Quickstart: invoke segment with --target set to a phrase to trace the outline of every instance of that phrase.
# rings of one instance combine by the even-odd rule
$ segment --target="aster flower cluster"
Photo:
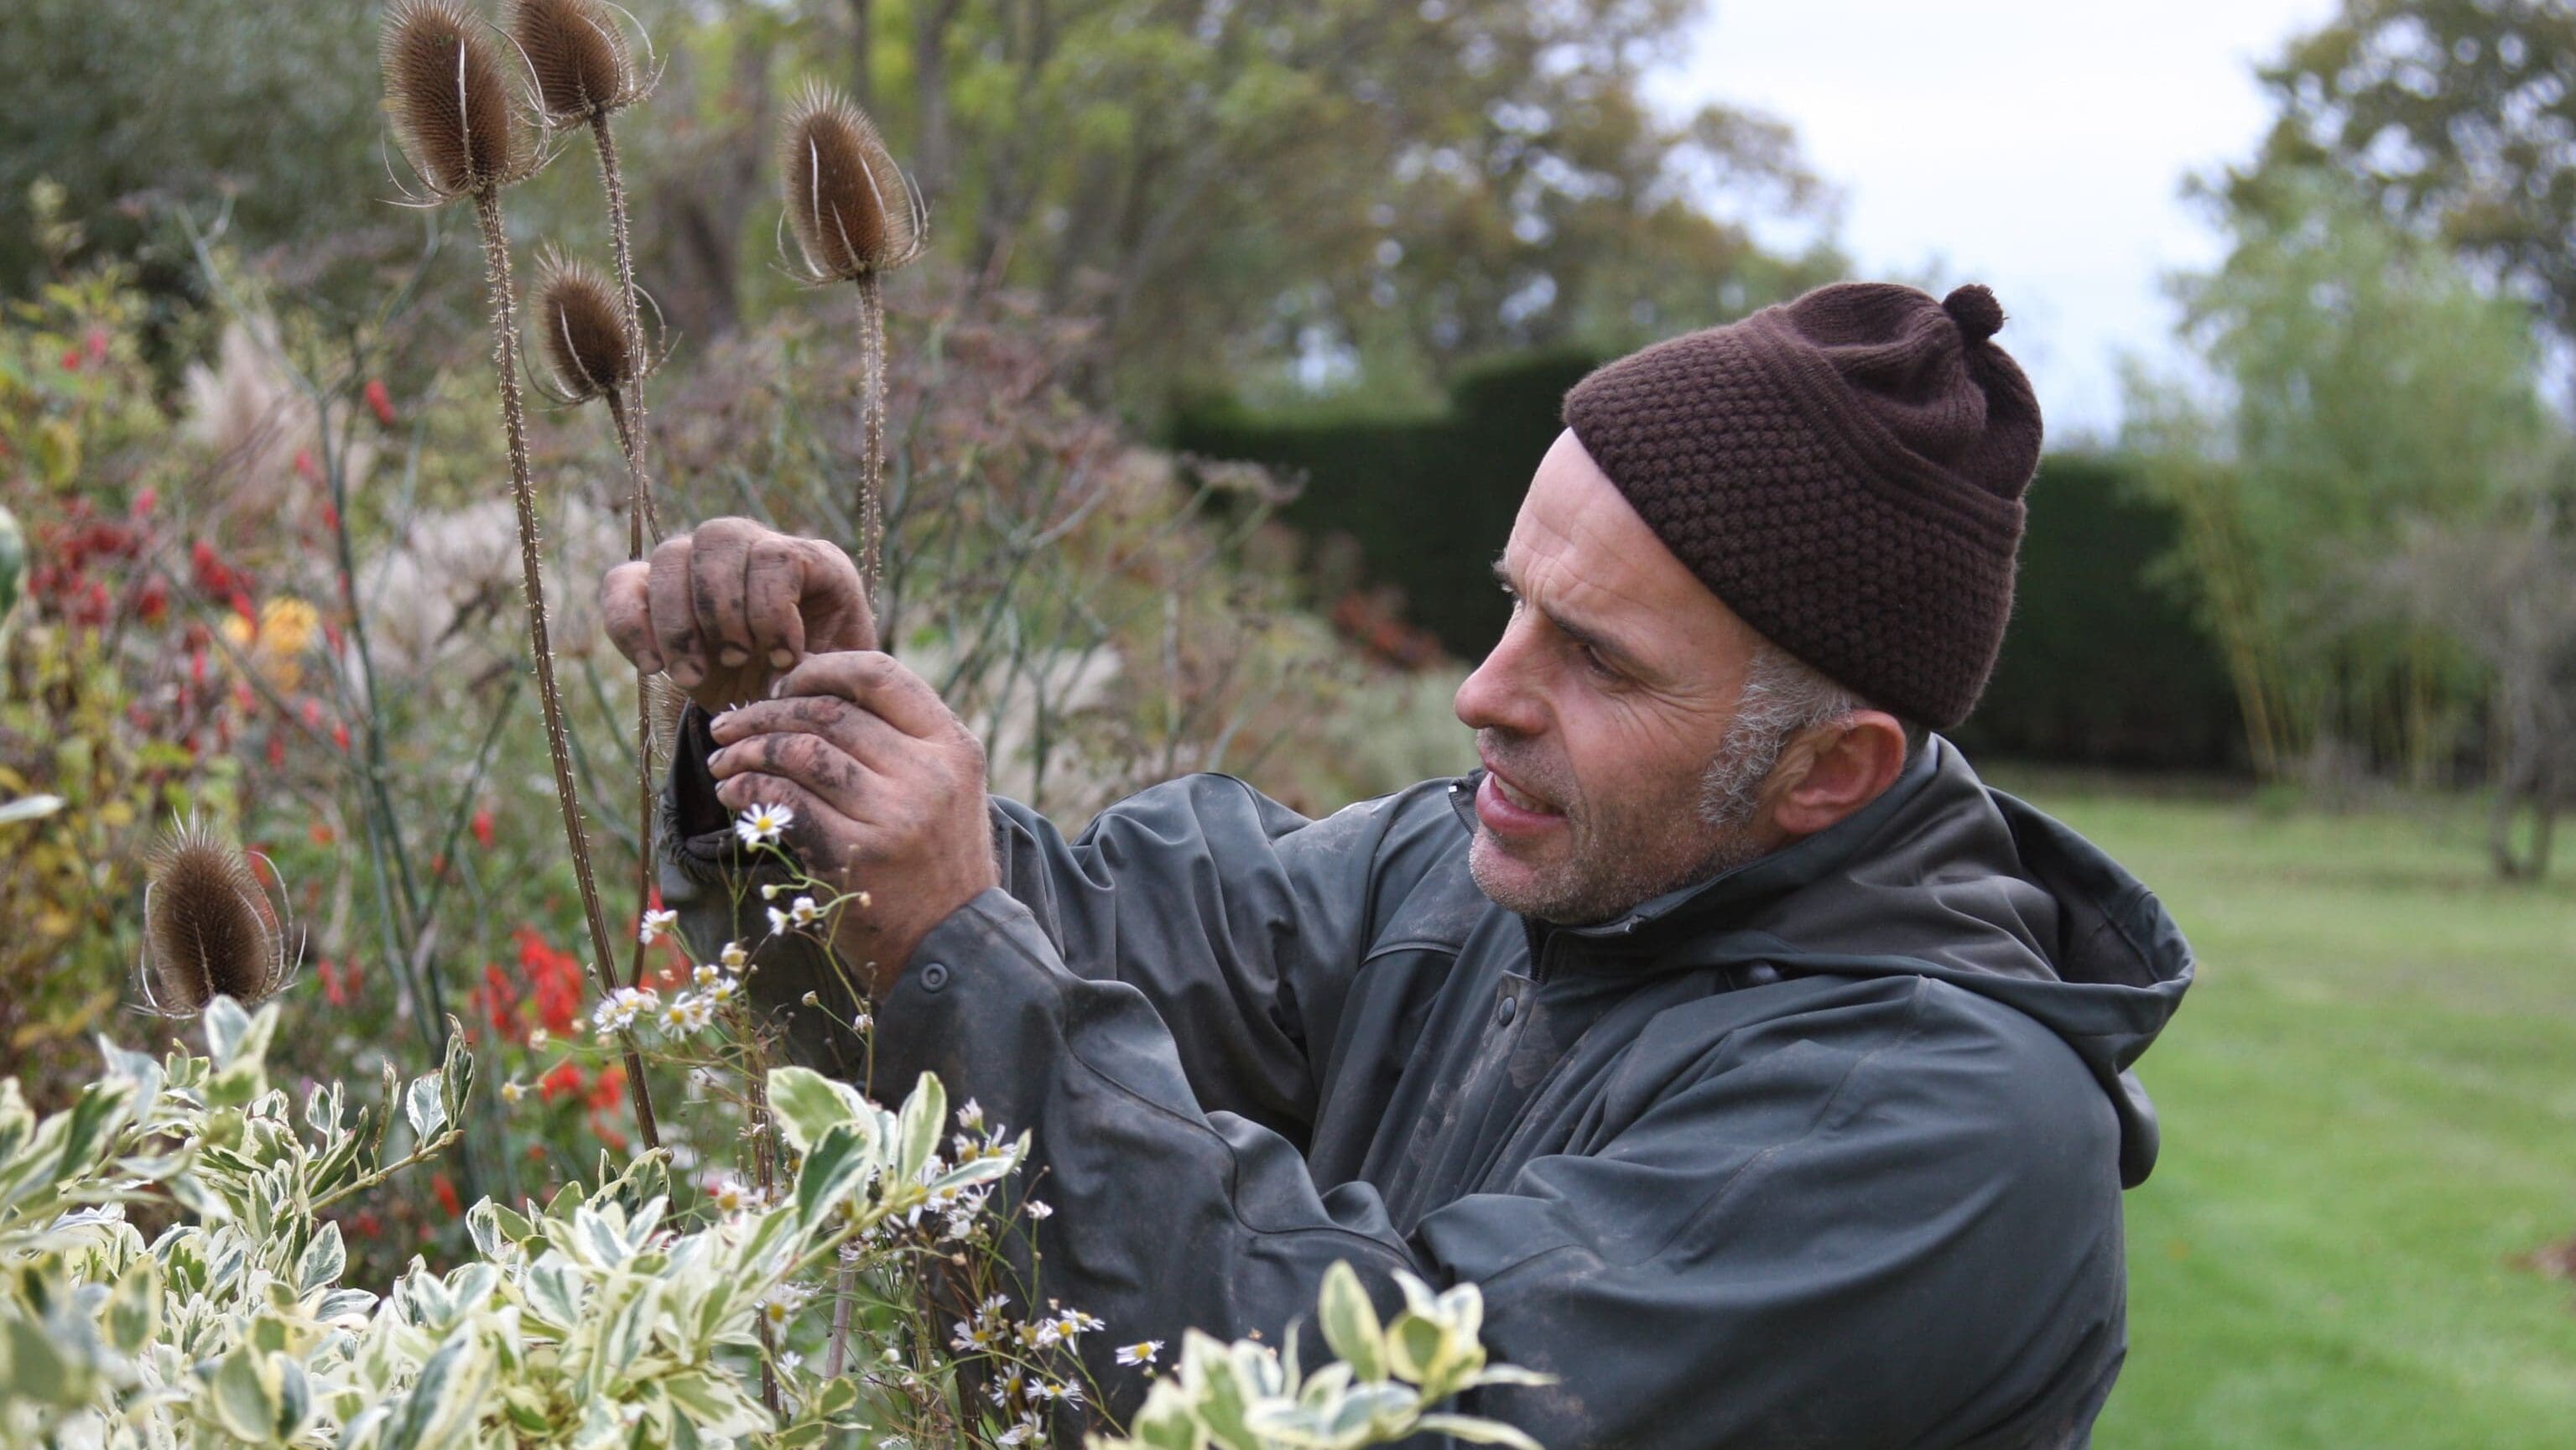
[[[954,1323],[949,1347],[962,1357],[989,1356],[993,1368],[984,1393],[993,1406],[1012,1422],[996,1441],[1001,1445],[1037,1447],[1046,1444],[1045,1421],[1054,1408],[1081,1406],[1087,1393],[1079,1379],[1075,1352],[1079,1336],[1106,1327],[1096,1316],[1049,1301],[1046,1313],[1036,1316],[1014,1315],[1009,1295],[993,1294],[984,1299],[971,1318]]]
[[[618,988],[595,1006],[591,1026],[601,1037],[612,1037],[634,1030],[652,1042],[673,1043],[695,1039],[715,1026],[722,1010],[742,998],[742,974],[749,970],[749,953],[738,941],[726,944],[717,962],[697,964],[690,972],[689,985],[666,998],[653,986]]]

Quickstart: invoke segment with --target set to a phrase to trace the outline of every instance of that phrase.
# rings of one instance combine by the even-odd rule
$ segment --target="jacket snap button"
[[[921,981],[925,991],[936,992],[942,990],[949,980],[949,970],[943,963],[932,962],[925,965],[921,974]]]
[[[1495,1013],[1495,1022],[1498,1027],[1507,1026],[1513,1021],[1516,1014],[1516,997],[1504,996],[1498,1002]]]

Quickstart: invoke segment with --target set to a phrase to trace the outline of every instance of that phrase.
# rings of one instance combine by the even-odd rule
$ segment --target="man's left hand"
[[[719,749],[709,758],[720,800],[737,812],[755,804],[785,805],[795,813],[786,837],[814,876],[841,891],[868,893],[844,906],[833,940],[873,998],[888,990],[928,932],[983,890],[997,885],[982,745],[921,677],[880,651],[847,651],[810,657],[777,682],[774,697],[715,717],[711,733]]]

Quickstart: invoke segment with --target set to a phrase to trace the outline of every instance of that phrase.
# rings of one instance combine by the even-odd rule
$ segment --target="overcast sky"
[[[2034,378],[2053,443],[2118,426],[2117,358],[2122,349],[2170,359],[2172,312],[2158,281],[2170,269],[2208,264],[2220,251],[2214,230],[2178,193],[2184,176],[2251,153],[2269,119],[2251,67],[2335,12],[2332,0],[1716,0],[1690,57],[1657,87],[1676,106],[1715,99],[1764,111],[1793,124],[1810,164],[1843,194],[1838,238],[1861,274],[1986,281],[2012,318],[2000,337]]]

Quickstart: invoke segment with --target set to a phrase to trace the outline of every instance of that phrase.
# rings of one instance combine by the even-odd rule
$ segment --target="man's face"
[[[1701,810],[1704,780],[1719,756],[1760,637],[1704,586],[1658,539],[1568,430],[1539,465],[1497,571],[1516,604],[1504,637],[1455,696],[1456,715],[1475,731],[1487,774],[1478,791],[1471,868],[1479,887],[1497,903],[1523,914],[1570,925],[1607,919],[1650,897],[1752,857],[1773,844],[1755,823],[1708,821]]]

